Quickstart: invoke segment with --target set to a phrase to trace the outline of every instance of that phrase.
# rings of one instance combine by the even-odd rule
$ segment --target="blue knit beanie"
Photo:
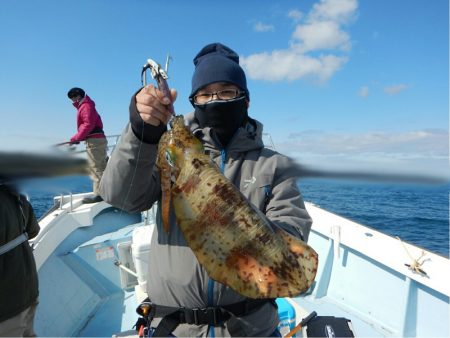
[[[220,43],[212,43],[204,47],[196,56],[193,61],[195,66],[195,70],[192,79],[192,90],[190,96],[191,99],[198,90],[212,83],[219,82],[227,82],[235,85],[245,92],[247,98],[249,99],[249,92],[247,88],[246,77],[244,71],[239,65],[239,58],[238,54],[228,47]]]

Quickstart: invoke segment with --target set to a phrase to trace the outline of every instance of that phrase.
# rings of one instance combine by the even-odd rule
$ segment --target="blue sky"
[[[76,0],[2,0],[0,4],[0,112],[2,119],[0,126],[0,149],[36,149],[67,140],[76,132],[76,112],[65,95],[72,86],[82,86],[95,102],[104,122],[106,134],[119,134],[128,120],[128,107],[131,96],[140,87],[140,69],[148,57],[164,63],[167,52],[174,58],[169,71],[169,85],[180,92],[174,107],[178,114],[192,111],[188,100],[194,55],[208,42],[221,42],[233,48],[241,57],[241,64],[246,71],[251,98],[249,114],[261,121],[276,143],[277,150],[296,158],[299,162],[320,167],[378,169],[443,173],[448,171],[449,119],[449,7],[447,0],[366,0],[212,1]]]

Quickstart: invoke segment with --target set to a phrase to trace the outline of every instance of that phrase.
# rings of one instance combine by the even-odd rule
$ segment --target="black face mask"
[[[241,97],[236,99],[228,101],[213,101],[203,105],[195,105],[195,116],[199,123],[200,127],[210,127],[213,133],[219,140],[222,146],[225,147],[228,143],[238,128],[242,126],[246,122],[248,117],[247,110],[247,103],[245,97]]]

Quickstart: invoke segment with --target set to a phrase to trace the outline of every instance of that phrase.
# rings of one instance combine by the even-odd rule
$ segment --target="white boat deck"
[[[309,294],[294,300],[309,312],[314,310],[324,316],[330,315],[351,318],[356,333],[361,336],[449,336],[449,305],[450,285],[448,275],[450,263],[447,258],[426,251],[421,268],[428,274],[426,275],[411,271],[405,264],[412,264],[412,259],[422,256],[422,249],[411,245],[389,236],[308,204],[308,210],[314,221],[312,232],[308,243],[319,252],[319,269],[315,284]]]
[[[315,223],[308,242],[319,254],[319,271],[315,282],[309,293],[304,296],[289,300],[295,307],[297,322],[314,310],[321,316],[345,317],[351,320],[356,335],[360,337],[377,336],[395,337],[400,336],[440,337],[449,336],[449,307],[450,283],[447,275],[450,270],[450,261],[446,258],[427,252],[422,267],[427,277],[411,271],[404,265],[412,263],[409,255],[417,259],[422,251],[418,248],[318,208],[310,204],[306,205]],[[40,281],[40,302],[35,323],[38,336],[111,336],[120,332],[130,332],[138,317],[135,312],[138,302],[133,286],[136,282],[131,275],[124,273],[113,263],[121,257],[121,252],[131,240],[133,229],[143,224],[141,214],[129,214],[112,207],[103,202],[92,205],[81,205],[81,195],[75,195],[71,204],[68,197],[64,197],[64,205],[48,214],[41,222],[41,233],[34,241]]]

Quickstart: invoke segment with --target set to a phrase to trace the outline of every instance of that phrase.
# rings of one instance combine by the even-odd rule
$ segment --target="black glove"
[[[145,143],[152,144],[157,144],[163,134],[167,129],[166,125],[161,123],[159,126],[155,126],[145,123],[140,116],[136,106],[136,95],[139,91],[132,96],[129,108],[130,120],[131,127],[134,133],[137,138]]]

